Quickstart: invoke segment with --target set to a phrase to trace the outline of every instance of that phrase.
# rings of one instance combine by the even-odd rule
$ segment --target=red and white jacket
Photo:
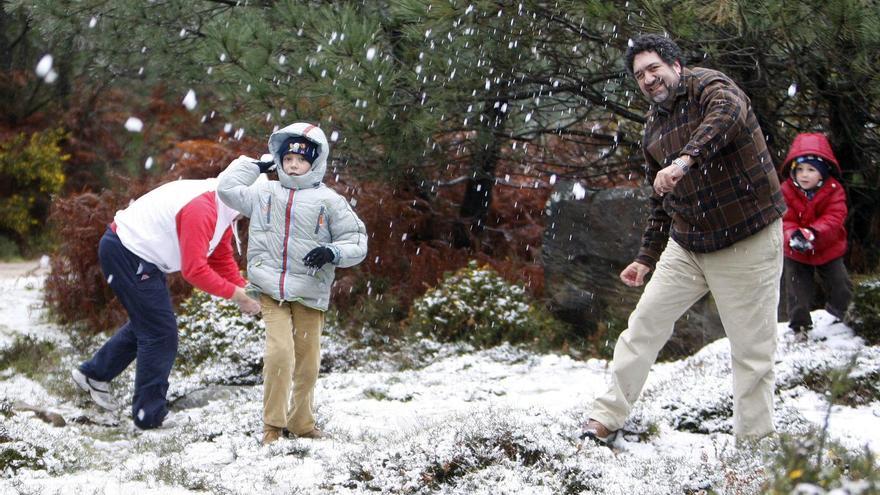
[[[126,248],[145,261],[155,264],[162,272],[169,273],[180,271],[185,280],[197,288],[223,298],[231,298],[237,285],[242,287],[246,284],[233,257],[231,226],[239,212],[227,207],[216,195],[217,179],[181,180],[165,184],[140,197],[123,210],[117,212],[114,219],[115,231]]]

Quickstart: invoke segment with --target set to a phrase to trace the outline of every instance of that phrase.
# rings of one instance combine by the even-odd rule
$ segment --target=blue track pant
[[[160,426],[168,411],[166,396],[170,372],[177,353],[178,341],[177,323],[164,275],[156,266],[141,259],[124,247],[116,234],[108,229],[101,240],[99,246],[99,258],[102,270],[110,286],[128,313],[129,319],[99,350],[92,358],[81,365],[80,370],[86,376],[99,381],[110,381],[128,367],[133,360],[137,359],[132,412],[134,422],[139,428],[148,429]]]

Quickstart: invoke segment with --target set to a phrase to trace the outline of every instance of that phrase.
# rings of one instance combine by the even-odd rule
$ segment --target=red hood
[[[782,164],[781,169],[783,176],[789,175],[791,162],[797,157],[805,155],[816,155],[832,163],[835,167],[831,174],[840,177],[841,171],[839,163],[834,154],[829,141],[824,134],[818,133],[801,133],[796,136]]]

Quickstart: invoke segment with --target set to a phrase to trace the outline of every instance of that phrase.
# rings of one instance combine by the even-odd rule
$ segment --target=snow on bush
[[[180,331],[178,358],[179,371],[203,384],[246,385],[261,383],[265,335],[265,324],[261,317],[254,317],[242,314],[233,302],[197,290],[182,304],[178,320]],[[321,373],[351,369],[362,365],[369,357],[367,350],[353,348],[355,344],[340,338],[334,325],[326,325],[321,340]]]
[[[627,455],[619,455],[614,450],[588,443],[583,445],[576,437],[578,419],[575,414],[550,415],[534,410],[526,415],[501,408],[489,408],[429,425],[416,431],[401,432],[400,437],[384,438],[362,450],[350,453],[332,475],[329,485],[350,490],[354,493],[451,494],[524,493],[547,494],[607,493],[704,493],[706,488],[724,484],[724,474],[713,460],[706,459],[696,466],[687,454],[636,448]],[[756,464],[753,458],[738,461],[730,468],[738,472],[748,463]]]
[[[770,464],[770,477],[762,492],[772,494],[788,494],[792,493],[816,495],[873,494],[880,493],[880,471],[878,471],[874,454],[866,447],[857,451],[850,450],[836,442],[826,438],[828,434],[827,430],[812,429],[807,435],[796,436],[785,434],[781,436],[776,453]]]
[[[178,320],[180,331],[178,361],[185,370],[194,371],[199,368],[207,368],[213,371],[203,371],[205,381],[211,383],[234,384],[253,384],[258,382],[262,366],[263,343],[265,338],[265,327],[262,321],[250,316],[242,314],[233,302],[212,296],[204,292],[196,291],[182,304]]]
[[[545,310],[531,303],[524,287],[507,282],[489,267],[478,267],[476,261],[471,261],[468,266],[446,277],[440,285],[414,301],[409,320],[411,331],[429,335],[440,341],[464,341],[479,347],[493,346],[506,341],[512,343],[534,343],[542,346],[546,343],[557,343],[565,328]]]

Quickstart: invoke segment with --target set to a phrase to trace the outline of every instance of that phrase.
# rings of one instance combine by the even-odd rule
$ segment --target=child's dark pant
[[[815,290],[814,275],[818,274],[826,299],[825,309],[838,319],[842,319],[852,298],[852,286],[842,257],[821,265],[815,266],[801,263],[788,258],[784,259],[784,281],[786,289],[789,320],[789,326],[793,328],[812,326],[810,312]]]
[[[177,353],[178,341],[177,323],[166,283],[166,276],[154,265],[142,260],[124,247],[116,234],[108,229],[101,240],[99,246],[99,258],[102,270],[111,288],[127,311],[129,319],[101,348],[92,358],[81,365],[80,369],[83,374],[98,381],[110,381],[128,367],[133,360],[137,358],[132,413],[135,424],[140,428],[147,429],[160,426],[168,411],[166,396],[170,372]]]

